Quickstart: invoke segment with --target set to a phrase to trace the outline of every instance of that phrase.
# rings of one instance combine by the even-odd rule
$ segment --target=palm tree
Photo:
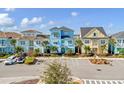
[[[18,46],[15,48],[16,53],[18,53],[18,54],[23,52],[24,50],[22,47]]]
[[[47,40],[42,42],[42,45],[44,48],[45,53],[47,48],[48,49],[49,49],[49,45],[48,47],[49,43]]]
[[[78,54],[80,54],[80,48],[81,48],[83,44],[81,39],[76,39],[75,41],[75,45],[78,49]]]
[[[85,54],[88,54],[91,49],[90,46],[84,46]]]
[[[114,46],[115,46],[116,42],[114,38],[110,37],[109,40],[110,49],[111,51],[110,51],[112,55],[112,51],[112,50]]]
[[[15,39],[11,39],[10,44],[14,46],[14,51],[15,53],[16,44],[16,40]]]
[[[35,55],[38,56],[40,52],[40,49],[38,48],[36,49],[35,50]]]
[[[102,55],[105,49],[106,49],[107,45],[105,44],[106,45],[102,45],[101,48],[101,53]]]
[[[58,47],[56,46],[51,46],[50,49],[52,53],[56,53],[58,49]]]

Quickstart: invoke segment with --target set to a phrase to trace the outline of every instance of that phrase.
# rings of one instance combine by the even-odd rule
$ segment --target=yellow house
[[[90,47],[90,52],[97,54],[101,54],[108,53],[108,37],[106,33],[103,28],[104,27],[81,27],[81,38],[84,45],[82,46],[81,51],[83,53],[85,53],[86,49],[83,47],[88,46]]]

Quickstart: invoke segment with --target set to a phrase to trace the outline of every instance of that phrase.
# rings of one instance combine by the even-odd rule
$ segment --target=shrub
[[[69,74],[70,76],[71,74],[69,70],[66,65],[62,65],[61,63],[55,62],[54,63],[48,64],[48,68],[46,70],[43,74],[43,76],[41,76],[41,79],[44,83],[49,84],[67,84],[72,80],[69,78]]]
[[[56,54],[50,54],[51,57],[58,57],[60,55]]]
[[[36,57],[39,56],[40,52],[40,49],[38,48],[34,50],[33,55],[34,56]]]
[[[72,56],[73,54],[73,53],[72,49],[67,49],[66,55],[68,56]]]
[[[35,58],[33,57],[26,57],[25,62],[23,63],[28,64],[34,64]]]

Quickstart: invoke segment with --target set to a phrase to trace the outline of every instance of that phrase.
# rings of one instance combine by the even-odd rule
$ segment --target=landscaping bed
[[[25,62],[23,63],[28,64],[34,64],[36,61],[35,57],[29,57],[29,56],[25,58]]]
[[[37,84],[39,81],[39,79],[32,79],[30,80],[26,80],[18,82],[13,82],[9,84]]]
[[[104,59],[99,59],[93,58],[95,59],[89,59],[92,64],[110,64],[110,62],[108,60]]]

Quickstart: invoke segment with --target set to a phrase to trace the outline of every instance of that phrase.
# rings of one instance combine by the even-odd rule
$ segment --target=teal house
[[[71,29],[64,26],[63,26],[61,27],[57,28],[59,27],[54,27],[50,29],[50,45],[52,46],[56,46],[58,50],[57,49],[57,53],[59,53],[63,54],[67,52],[69,48],[70,49],[71,49],[74,54],[75,52],[74,37],[73,39],[74,35],[74,31]]]
[[[0,32],[0,53],[13,53],[14,51],[14,47],[15,46],[11,45],[10,41],[13,39],[16,39],[20,37],[21,35],[17,33],[13,32]]]
[[[124,31],[120,32],[119,32],[112,35],[111,38],[112,38],[116,41],[115,42],[114,46],[110,44],[109,49],[112,54],[124,54]]]

